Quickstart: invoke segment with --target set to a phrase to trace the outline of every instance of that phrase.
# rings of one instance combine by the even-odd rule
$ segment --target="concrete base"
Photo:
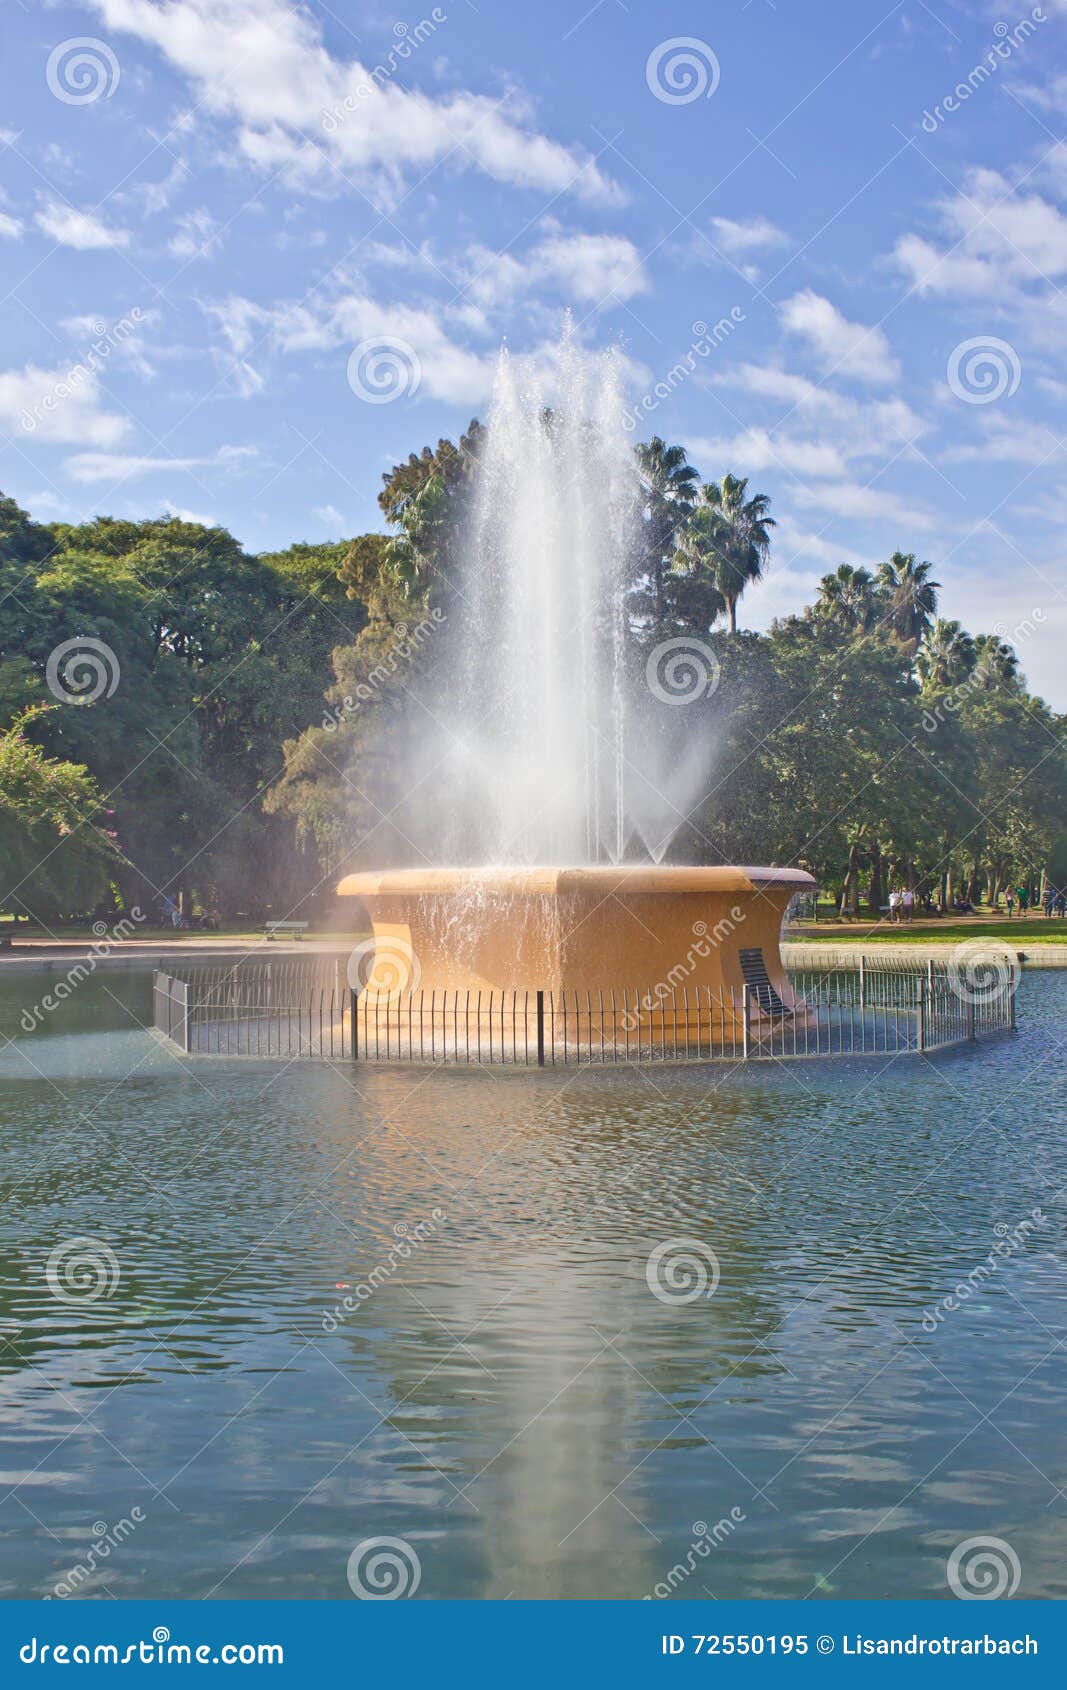
[[[779,934],[785,910],[795,893],[811,891],[815,881],[802,871],[751,867],[663,867],[639,866],[560,869],[435,869],[356,873],[341,881],[338,894],[363,899],[373,924],[373,945],[357,957],[355,986],[392,995],[413,990],[455,992],[546,991],[556,999],[626,993],[661,1009],[669,1001],[740,997],[745,981],[741,952],[760,953],[768,981],[788,1008],[795,1002],[779,953]]]

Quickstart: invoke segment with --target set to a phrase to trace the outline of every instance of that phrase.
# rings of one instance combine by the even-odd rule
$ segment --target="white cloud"
[[[23,369],[0,373],[0,421],[12,435],[28,442],[39,440],[64,444],[90,444],[101,447],[115,446],[128,435],[130,425],[125,417],[102,409],[96,376],[82,367],[49,369],[27,364]]]
[[[894,522],[914,528],[930,526],[931,514],[918,505],[909,503],[888,490],[851,480],[843,483],[824,482],[798,486],[790,490],[790,502],[804,509],[822,510],[833,516],[864,521]]]
[[[343,532],[346,526],[344,517],[335,507],[328,503],[313,509],[312,513],[315,519],[332,531]]]
[[[899,366],[892,356],[887,338],[881,329],[850,322],[829,300],[806,288],[782,303],[780,311],[785,330],[803,339],[812,350],[823,369],[874,382],[892,381],[899,376]]]
[[[770,424],[740,432],[726,450],[747,467],[788,469],[800,476],[815,476],[844,481],[847,466],[854,464],[885,464],[899,456],[909,444],[927,432],[927,423],[901,398],[859,399],[776,366],[742,363],[711,378],[707,385],[714,392],[738,389],[752,399],[772,403],[775,414]],[[752,452],[757,462],[742,454]]]
[[[259,455],[255,447],[224,446],[211,456],[181,458],[132,455],[103,452],[79,453],[65,460],[64,468],[74,481],[84,483],[106,480],[124,480],[156,473],[186,472],[206,468],[235,468],[243,461]]]
[[[220,244],[219,223],[207,208],[199,208],[184,214],[178,218],[175,232],[168,243],[168,250],[174,257],[188,261],[200,257],[210,257],[216,252]]]
[[[746,221],[737,221],[723,217],[712,217],[711,222],[714,244],[732,258],[747,256],[753,253],[788,244],[789,236],[764,217],[758,215]]]
[[[478,167],[496,180],[548,194],[570,191],[589,200],[618,200],[619,194],[588,154],[561,145],[532,128],[530,110],[514,92],[501,100],[460,90],[430,95],[404,85],[415,79],[418,45],[412,40],[408,57],[375,76],[376,67],[334,57],[325,46],[320,28],[308,10],[280,0],[172,0],[165,8],[149,0],[89,0],[110,30],[132,33],[156,47],[193,84],[205,112],[236,122],[238,144],[246,158],[264,169],[288,168],[296,179],[313,180],[341,192],[346,184],[334,167],[395,192],[411,172],[423,173],[447,157],[451,168]]]
[[[0,237],[15,239],[21,235],[23,225],[16,219],[0,211]]]
[[[59,244],[79,250],[103,249],[125,247],[129,241],[129,234],[126,230],[109,228],[91,213],[81,211],[55,201],[50,201],[37,212],[35,221],[42,231]]]
[[[263,385],[261,364],[273,350],[289,354],[337,350],[341,372],[348,352],[363,341],[402,342],[413,349],[419,369],[419,391],[431,397],[462,405],[479,403],[487,394],[491,380],[492,358],[471,352],[450,337],[437,310],[393,302],[381,302],[363,293],[347,292],[327,304],[281,303],[265,308],[239,296],[204,307],[217,322],[235,361],[236,379],[247,395]]]
[[[551,288],[567,300],[585,304],[608,304],[614,300],[623,301],[647,290],[648,283],[637,248],[628,238],[609,235],[557,232],[523,252],[494,254],[481,247],[474,252],[471,278],[465,290],[476,303],[487,308],[499,307],[522,295]]]
[[[975,420],[981,437],[978,441],[951,446],[942,454],[946,462],[1014,462],[1035,470],[1058,458],[1063,448],[1062,434],[1036,422],[992,412]]]
[[[689,444],[689,454],[707,466],[707,473],[713,477],[729,468],[736,473],[750,474],[775,469],[801,476],[844,477],[847,468],[846,459],[836,447],[822,441],[777,435],[763,427],[748,427],[730,436],[694,439]]]
[[[934,207],[934,216],[948,243],[941,247],[913,232],[898,240],[893,258],[920,293],[987,298],[1002,303],[1024,299],[1024,288],[1067,274],[1067,215],[1037,192],[1022,192],[1000,173],[986,168],[969,171],[962,192],[940,199]]]

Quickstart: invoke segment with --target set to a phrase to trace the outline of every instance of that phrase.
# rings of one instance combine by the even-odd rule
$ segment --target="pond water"
[[[0,972],[0,1141],[4,1147],[0,1290],[0,1595],[348,1598],[347,1559],[364,1539],[401,1538],[422,1566],[417,1597],[949,1597],[945,1562],[962,1539],[996,1535],[1018,1556],[1020,1597],[1063,1597],[1067,1461],[1064,1235],[1067,974],[1027,974],[1019,991],[1019,1034],[945,1056],[690,1069],[449,1072],[178,1057],[147,1032],[149,976],[101,972],[27,1037],[19,1017],[50,985],[43,974]],[[708,1283],[650,1279],[649,1253],[679,1238],[699,1245]],[[78,1249],[100,1274],[79,1285]]]

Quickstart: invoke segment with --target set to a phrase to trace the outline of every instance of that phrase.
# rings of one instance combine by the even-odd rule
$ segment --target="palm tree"
[[[710,561],[718,589],[727,605],[731,635],[737,632],[736,612],[737,602],[749,584],[761,578],[770,543],[769,529],[777,524],[769,515],[770,498],[762,493],[746,498],[748,480],[727,473],[720,483],[708,483],[701,488],[699,509],[710,511],[709,538],[712,556]]]
[[[930,579],[929,574],[933,566],[927,562],[917,563],[914,555],[895,551],[888,562],[880,566],[877,578],[878,585],[887,602],[887,621],[913,655],[936,614],[939,583]]]
[[[681,624],[702,634],[709,631],[726,610],[726,602],[718,586],[718,546],[720,537],[721,517],[708,506],[702,503],[691,512],[680,533],[671,571],[671,598],[674,617]]]
[[[999,684],[1011,688],[1016,688],[1019,682],[1018,659],[1012,646],[996,635],[983,634],[975,637],[973,644],[975,657],[974,670],[984,678],[986,686]]]
[[[676,548],[678,532],[692,511],[698,472],[688,463],[685,449],[680,446],[669,446],[658,436],[634,448],[644,496],[648,532],[645,553],[645,574],[651,584],[652,618],[657,628],[664,622],[666,614],[664,577]]]
[[[822,578],[814,609],[816,617],[852,633],[865,633],[876,620],[878,607],[874,589],[874,578],[866,568],[842,563],[835,572]]]
[[[937,618],[924,635],[916,657],[916,667],[925,687],[946,687],[959,684],[975,667],[975,642],[958,621]]]

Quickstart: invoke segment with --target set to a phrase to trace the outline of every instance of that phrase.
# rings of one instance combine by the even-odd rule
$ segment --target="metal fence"
[[[520,1066],[779,1059],[931,1052],[1015,1027],[1013,982],[1002,982],[987,992],[967,993],[938,968],[851,974],[796,971],[791,976],[796,1005],[767,1007],[754,987],[728,991],[623,988],[593,992],[489,991],[354,992],[332,980],[329,969],[300,978],[291,967],[269,975],[263,965],[205,973],[195,982],[156,973],[155,1026],[193,1055]]]

